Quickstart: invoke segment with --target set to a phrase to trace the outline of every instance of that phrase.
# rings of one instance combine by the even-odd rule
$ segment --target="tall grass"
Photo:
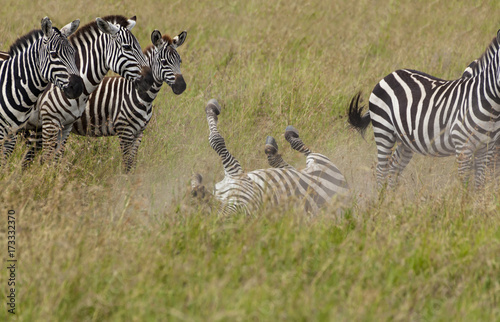
[[[16,38],[36,27],[45,14],[59,27],[78,17],[84,23],[109,14],[137,15],[137,25],[133,30],[143,47],[148,46],[153,29],[173,35],[187,29],[187,41],[179,48],[188,89],[176,97],[166,85],[158,97],[138,155],[138,167],[133,174],[123,175],[117,138],[91,139],[71,136],[64,159],[56,166],[36,164],[24,173],[19,165],[25,149],[20,143],[8,164],[0,169],[0,208],[5,219],[8,208],[16,210],[18,251],[17,318],[21,320],[288,320],[497,320],[500,316],[500,207],[498,183],[492,182],[480,193],[464,189],[457,183],[454,160],[415,157],[403,174],[401,185],[395,192],[377,194],[374,181],[375,149],[371,133],[365,141],[346,126],[345,115],[349,99],[360,89],[366,102],[373,85],[397,68],[414,68],[445,79],[457,78],[471,61],[479,57],[499,29],[498,2],[376,1],[226,1],[150,2],[120,1],[65,3],[58,1],[9,1],[0,8],[0,49],[5,51]],[[217,98],[224,108],[218,122],[229,148],[247,170],[268,166],[262,149],[267,135],[274,135],[286,160],[299,167],[306,162],[286,145],[282,135],[286,126],[293,123],[309,147],[330,157],[346,175],[352,189],[352,199],[342,220],[330,208],[316,218],[305,217],[299,209],[266,210],[250,218],[237,217],[220,220],[208,205],[196,205],[187,195],[190,174],[200,171],[209,186],[224,176],[220,161],[208,144],[204,105],[211,98]],[[7,223],[1,219],[0,234],[6,249]],[[0,288],[7,292],[7,270],[1,270]],[[0,310],[0,320],[10,316],[6,307]]]

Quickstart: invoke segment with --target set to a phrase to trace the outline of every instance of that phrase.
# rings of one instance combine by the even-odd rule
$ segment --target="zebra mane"
[[[496,55],[499,50],[499,44],[496,36],[495,37],[482,55],[477,59],[470,63],[464,72],[463,77],[473,77],[479,73],[488,65],[492,58]]]
[[[173,42],[173,40],[169,35],[165,34],[166,35],[162,35],[162,39],[168,44],[166,45],[171,45]],[[153,51],[155,47],[154,46],[153,44],[149,44],[144,50],[143,48],[143,52],[145,55]]]
[[[88,32],[89,31],[98,30],[97,24],[98,23],[94,20],[79,28],[70,36],[69,35],[69,39],[78,37],[82,34],[84,34]],[[118,24],[124,27],[127,27],[129,18],[119,15],[109,15],[101,18],[104,20],[110,22],[114,24]]]
[[[25,35],[18,38],[11,46],[8,52],[11,57],[17,54],[22,52],[29,46],[35,42],[43,36],[41,29],[34,29]]]

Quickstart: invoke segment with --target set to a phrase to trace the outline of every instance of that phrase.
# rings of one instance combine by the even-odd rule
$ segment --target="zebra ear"
[[[160,48],[164,43],[164,39],[163,41],[162,36],[159,30],[154,30],[151,35],[151,40],[153,44],[156,48]]]
[[[500,30],[498,30],[497,35],[497,42],[500,43]]]
[[[98,28],[104,33],[112,35],[114,35],[118,33],[120,29],[118,27],[111,23],[102,19],[103,18],[97,17],[96,20]]]
[[[175,48],[176,48],[182,45],[184,42],[187,36],[187,31],[183,31],[177,36],[173,38],[173,42],[172,46]]]
[[[127,29],[130,30],[136,25],[136,16],[132,16],[134,17],[131,17],[128,21]]]
[[[51,20],[47,17],[44,17],[41,21],[41,29],[45,37],[49,38],[51,37],[53,33],[52,24]]]
[[[77,19],[72,22],[61,28],[60,31],[65,37],[69,37],[72,34],[78,29],[80,22],[80,21],[81,20]]]

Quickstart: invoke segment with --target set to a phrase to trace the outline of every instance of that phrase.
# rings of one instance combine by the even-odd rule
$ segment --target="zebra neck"
[[[152,86],[148,91],[144,92],[136,90],[139,97],[144,101],[148,103],[152,103],[154,101],[158,94],[161,89],[163,83],[161,81],[160,83],[155,80]]]
[[[74,37],[70,37],[70,41],[76,51],[75,59],[85,86],[84,94],[88,96],[96,89],[110,69],[105,59],[102,48],[106,49],[108,44],[111,40],[109,36],[101,33],[95,30],[88,30],[87,32],[79,33]]]
[[[31,109],[36,102],[41,93],[45,90],[49,83],[42,75],[40,69],[39,53],[41,40],[27,47],[23,52],[18,53],[2,64],[2,69],[6,72],[2,72],[2,77],[0,81],[1,86],[9,105],[16,108],[17,112],[25,113]]]

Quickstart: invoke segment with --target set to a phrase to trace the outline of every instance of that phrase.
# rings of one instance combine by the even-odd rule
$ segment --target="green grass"
[[[500,5],[495,1],[300,1],[296,3],[265,1],[217,1],[151,2],[120,1],[65,3],[58,1],[9,1],[0,8],[0,50],[6,50],[16,38],[36,27],[46,14],[58,28],[78,17],[84,23],[109,14],[137,15],[137,25],[133,30],[143,47],[148,46],[153,29],[172,35],[188,30],[186,42],[179,50],[187,91],[176,97],[166,85],[155,102],[154,114],[140,147],[136,172],[123,175],[117,138],[91,139],[71,136],[64,159],[56,167],[36,164],[23,174],[19,165],[25,148],[20,143],[9,163],[0,169],[0,210],[4,219],[9,208],[17,211],[17,319],[26,321],[181,320],[343,320],[456,320],[469,321],[500,320],[500,206],[498,182],[493,182],[481,193],[464,190],[457,182],[454,158],[436,159],[416,156],[405,171],[396,192],[377,194],[374,171],[376,152],[370,129],[366,141],[347,127],[345,115],[350,98],[361,89],[365,103],[372,88],[382,77],[398,68],[413,68],[446,79],[458,78],[470,62],[480,56],[500,27],[496,14]],[[286,160],[297,167],[305,166],[305,160],[286,145],[283,136],[286,125],[293,124],[310,147],[330,157],[348,179],[353,194],[344,218],[338,218],[333,208],[312,219],[297,209],[265,210],[255,216],[220,219],[208,204],[197,205],[188,197],[190,175],[200,171],[209,187],[224,176],[220,160],[209,146],[204,107],[209,98],[217,98],[223,107],[218,124],[229,148],[247,170],[268,167],[263,150],[266,135],[274,135]],[[0,238],[6,259],[7,221],[1,219]],[[0,270],[0,290],[7,296],[7,269]],[[0,321],[10,316],[5,305],[0,307]]]

